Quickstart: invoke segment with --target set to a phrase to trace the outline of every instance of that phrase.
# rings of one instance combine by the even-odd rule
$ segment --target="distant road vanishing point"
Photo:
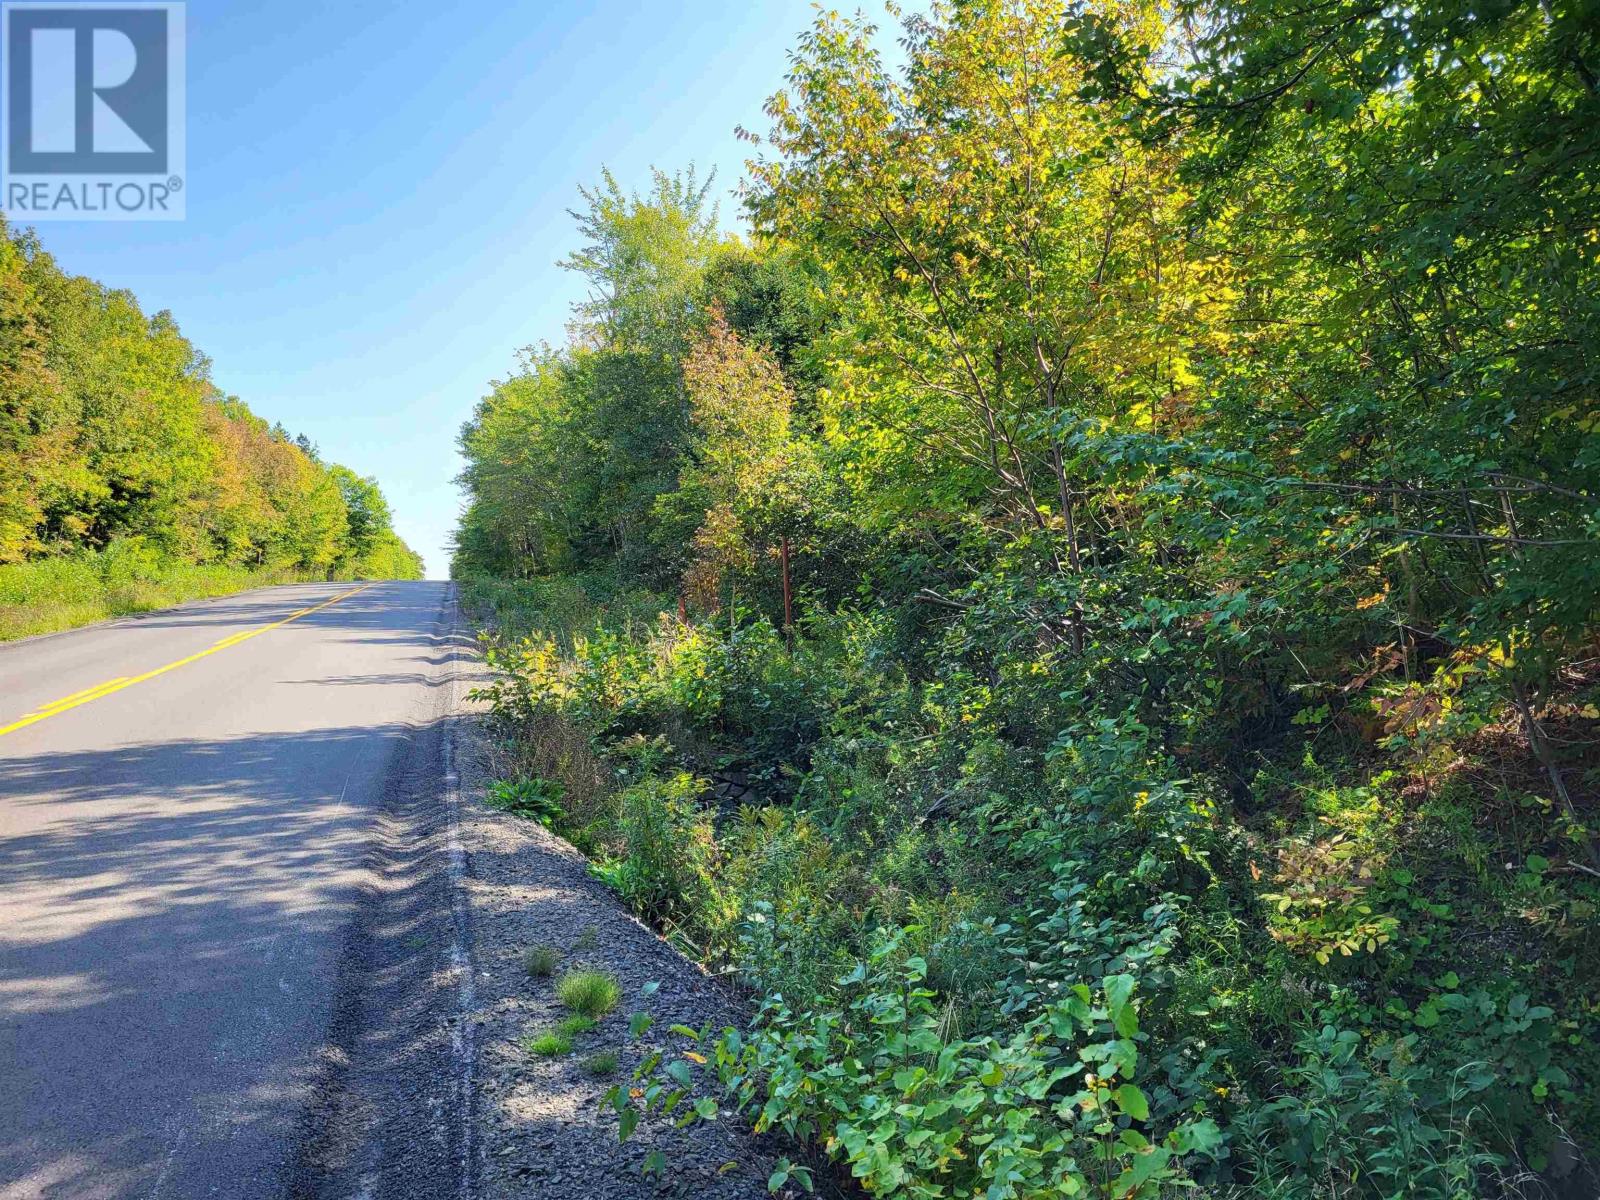
[[[459,632],[450,584],[392,582],[275,587],[0,647],[0,1198],[110,1197],[459,1196],[471,1187],[471,1050],[463,1012],[471,987],[454,839],[456,725],[471,642]]]

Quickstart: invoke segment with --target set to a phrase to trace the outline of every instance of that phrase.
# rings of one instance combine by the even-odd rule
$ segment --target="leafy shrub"
[[[501,579],[474,572],[460,582],[463,603],[471,609],[491,615],[496,628],[507,635],[524,636],[537,630],[549,637],[564,650],[570,651],[576,637],[602,623],[620,629],[649,627],[661,608],[658,596],[638,588],[619,586],[614,578],[593,572],[582,576],[548,575],[531,579]]]
[[[1139,1020],[1132,976],[1108,976],[1094,991],[1082,984],[1066,990],[1009,1037],[946,1038],[933,989],[926,987],[927,963],[918,956],[905,957],[893,937],[880,941],[870,957],[839,982],[848,996],[839,1009],[795,1010],[771,1000],[753,1033],[726,1030],[714,1044],[712,1066],[739,1108],[748,1113],[758,1131],[775,1128],[805,1140],[817,1140],[830,1156],[843,1163],[871,1194],[892,1197],[1091,1195],[1122,1198],[1157,1196],[1163,1183],[1181,1179],[1186,1155],[1214,1156],[1222,1147],[1221,1133],[1210,1119],[1184,1119],[1153,1129],[1149,1103],[1139,1084]],[[668,1081],[642,1089],[641,1108],[670,1107],[689,1082],[689,1067],[681,1058],[661,1068]],[[630,1092],[616,1087],[608,1096],[629,1129],[638,1119]],[[639,1076],[649,1078],[661,1065],[659,1055],[641,1065]]]
[[[1439,825],[1408,825],[1390,777],[1376,771],[1353,785],[1297,748],[1255,778],[1252,802],[1272,820],[1254,829],[1237,823],[1214,775],[1190,778],[1136,704],[1091,719],[1071,707],[1089,700],[996,654],[1006,695],[964,664],[989,635],[973,633],[921,683],[866,676],[885,631],[865,623],[847,655],[837,626],[816,647],[801,640],[792,655],[760,634],[715,648],[715,630],[677,641],[654,628],[627,649],[618,641],[579,640],[576,659],[543,667],[564,680],[537,719],[586,732],[613,787],[593,839],[609,855],[593,868],[635,909],[753,984],[765,1005],[754,1029],[719,1050],[716,1065],[750,1117],[816,1140],[879,1194],[1039,1184],[1111,1189],[1126,1171],[1180,1172],[1216,1189],[1242,1181],[1263,1194],[1316,1195],[1321,1180],[1381,1179],[1429,1196],[1442,1179],[1483,1180],[1525,1169],[1552,1135],[1545,1107],[1581,1112],[1585,1093],[1552,1058],[1547,1011],[1527,1000],[1514,1018],[1501,1000],[1463,1002],[1434,987],[1458,903],[1408,868],[1408,841]],[[1073,1058],[1105,1031],[1076,1029],[1070,1046],[1040,1035],[1082,981],[1130,980],[1140,998],[1133,1076],[1095,1069],[1146,1115],[1138,1119],[1108,1099],[1110,1148],[1055,1081],[1039,1101],[980,1081],[992,1061],[1020,1088]],[[796,778],[761,794],[786,800],[712,818],[692,770],[720,743],[753,780]],[[1525,870],[1501,880],[1478,850],[1465,880],[1491,882],[1521,913],[1548,912],[1552,930],[1583,918],[1561,904],[1545,854],[1524,854]],[[944,1101],[984,1094],[969,1114],[987,1140],[942,1157]],[[816,734],[747,702],[751,689],[770,685],[787,703],[818,703],[826,713]],[[667,1104],[693,1060],[653,1063],[635,1121]],[[1359,1030],[1363,1051],[1344,1064],[1311,1047],[1322,1025]],[[894,1072],[919,1067],[931,1075],[914,1096],[895,1088]],[[951,1069],[980,1076],[976,1093],[936,1070],[948,1052]],[[1378,1089],[1384,1105],[1366,1110],[1349,1098]],[[1091,985],[1090,1006],[1110,1014],[1109,1000]],[[1427,1149],[1435,1165],[1398,1169]],[[785,692],[795,670],[810,675],[800,691]],[[1355,941],[1357,918],[1383,922]],[[752,762],[751,746],[786,758]],[[1528,1029],[1501,1036],[1533,1010]],[[749,728],[777,721],[770,738]]]
[[[668,777],[648,776],[622,791],[617,829],[623,853],[622,859],[603,865],[597,873],[620,894],[629,907],[646,918],[664,923],[681,922],[696,916],[716,892],[712,874],[716,844],[710,820],[699,809],[696,801],[703,785],[693,777],[682,771]]]
[[[862,939],[863,921],[858,912],[865,896],[858,868],[810,818],[778,807],[745,810],[724,832],[718,881],[725,894],[739,900],[718,910],[722,920],[707,930],[707,945],[738,965],[761,992],[808,997],[826,994]],[[829,896],[831,903],[817,904],[818,896]]]
[[[1505,1159],[1482,1149],[1469,1132],[1475,1119],[1484,1116],[1469,1080],[1459,1072],[1443,1076],[1406,1061],[1404,1042],[1388,1055],[1385,1069],[1377,1070],[1358,1059],[1359,1035],[1326,1027],[1319,1034],[1305,1036],[1297,1046],[1302,1061],[1286,1073],[1289,1093],[1243,1112],[1235,1126],[1242,1165],[1264,1196],[1284,1197],[1344,1194],[1383,1197],[1401,1195],[1427,1200],[1454,1200],[1474,1193],[1478,1176],[1505,1167]]]
[[[559,786],[542,778],[494,781],[489,786],[486,799],[491,808],[545,824],[554,824],[560,820],[562,813],[560,804],[561,794]]]

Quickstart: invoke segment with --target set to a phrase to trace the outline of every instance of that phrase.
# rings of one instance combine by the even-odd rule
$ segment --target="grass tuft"
[[[608,1076],[614,1073],[618,1067],[618,1053],[609,1050],[595,1053],[586,1058],[582,1064],[582,1069],[591,1076],[600,1077]]]
[[[598,928],[593,923],[586,926],[574,944],[574,948],[581,951],[593,949],[598,943]]]
[[[523,961],[528,975],[535,978],[548,978],[553,974],[560,959],[560,953],[553,947],[542,945],[530,949],[525,953]]]
[[[521,1044],[525,1052],[531,1055],[542,1057],[557,1057],[569,1054],[572,1050],[572,1039],[558,1029],[550,1029],[537,1034],[528,1034],[523,1037]]]
[[[621,997],[620,986],[613,976],[603,971],[588,969],[569,971],[557,984],[557,996],[568,1008],[586,1017],[597,1019],[604,1016],[616,1007]]]
[[[558,1032],[570,1038],[589,1032],[596,1028],[597,1024],[596,1020],[580,1014],[574,1013],[561,1021],[556,1028]]]

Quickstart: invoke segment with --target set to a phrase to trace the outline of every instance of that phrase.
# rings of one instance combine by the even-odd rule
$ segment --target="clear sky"
[[[733,188],[749,149],[733,135],[736,124],[765,132],[762,102],[780,83],[794,39],[814,16],[809,0],[530,0],[509,4],[397,0],[190,0],[188,10],[187,212],[186,222],[43,222],[38,232],[64,268],[135,292],[148,313],[169,308],[188,337],[212,359],[214,380],[266,418],[313,438],[326,456],[381,480],[403,537],[425,556],[431,577],[448,573],[448,541],[457,513],[455,434],[490,380],[508,373],[518,346],[560,338],[579,282],[553,264],[577,245],[568,209],[608,164],[625,186],[646,184],[649,166],[717,168],[719,193]],[[723,198],[724,223],[737,221],[735,201]]]

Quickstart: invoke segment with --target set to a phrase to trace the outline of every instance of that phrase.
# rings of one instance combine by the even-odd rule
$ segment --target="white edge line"
[[[476,1007],[475,984],[471,959],[467,948],[470,902],[466,887],[467,859],[460,832],[461,798],[456,749],[457,663],[452,657],[449,668],[449,713],[443,747],[447,822],[447,859],[451,896],[452,926],[449,959],[457,981],[458,1020],[452,1023],[451,1041],[459,1072],[458,1076],[461,1161],[457,1193],[460,1200],[471,1200],[473,1190],[475,1054],[473,1016]],[[452,590],[449,605],[449,632],[453,634],[459,615]]]

